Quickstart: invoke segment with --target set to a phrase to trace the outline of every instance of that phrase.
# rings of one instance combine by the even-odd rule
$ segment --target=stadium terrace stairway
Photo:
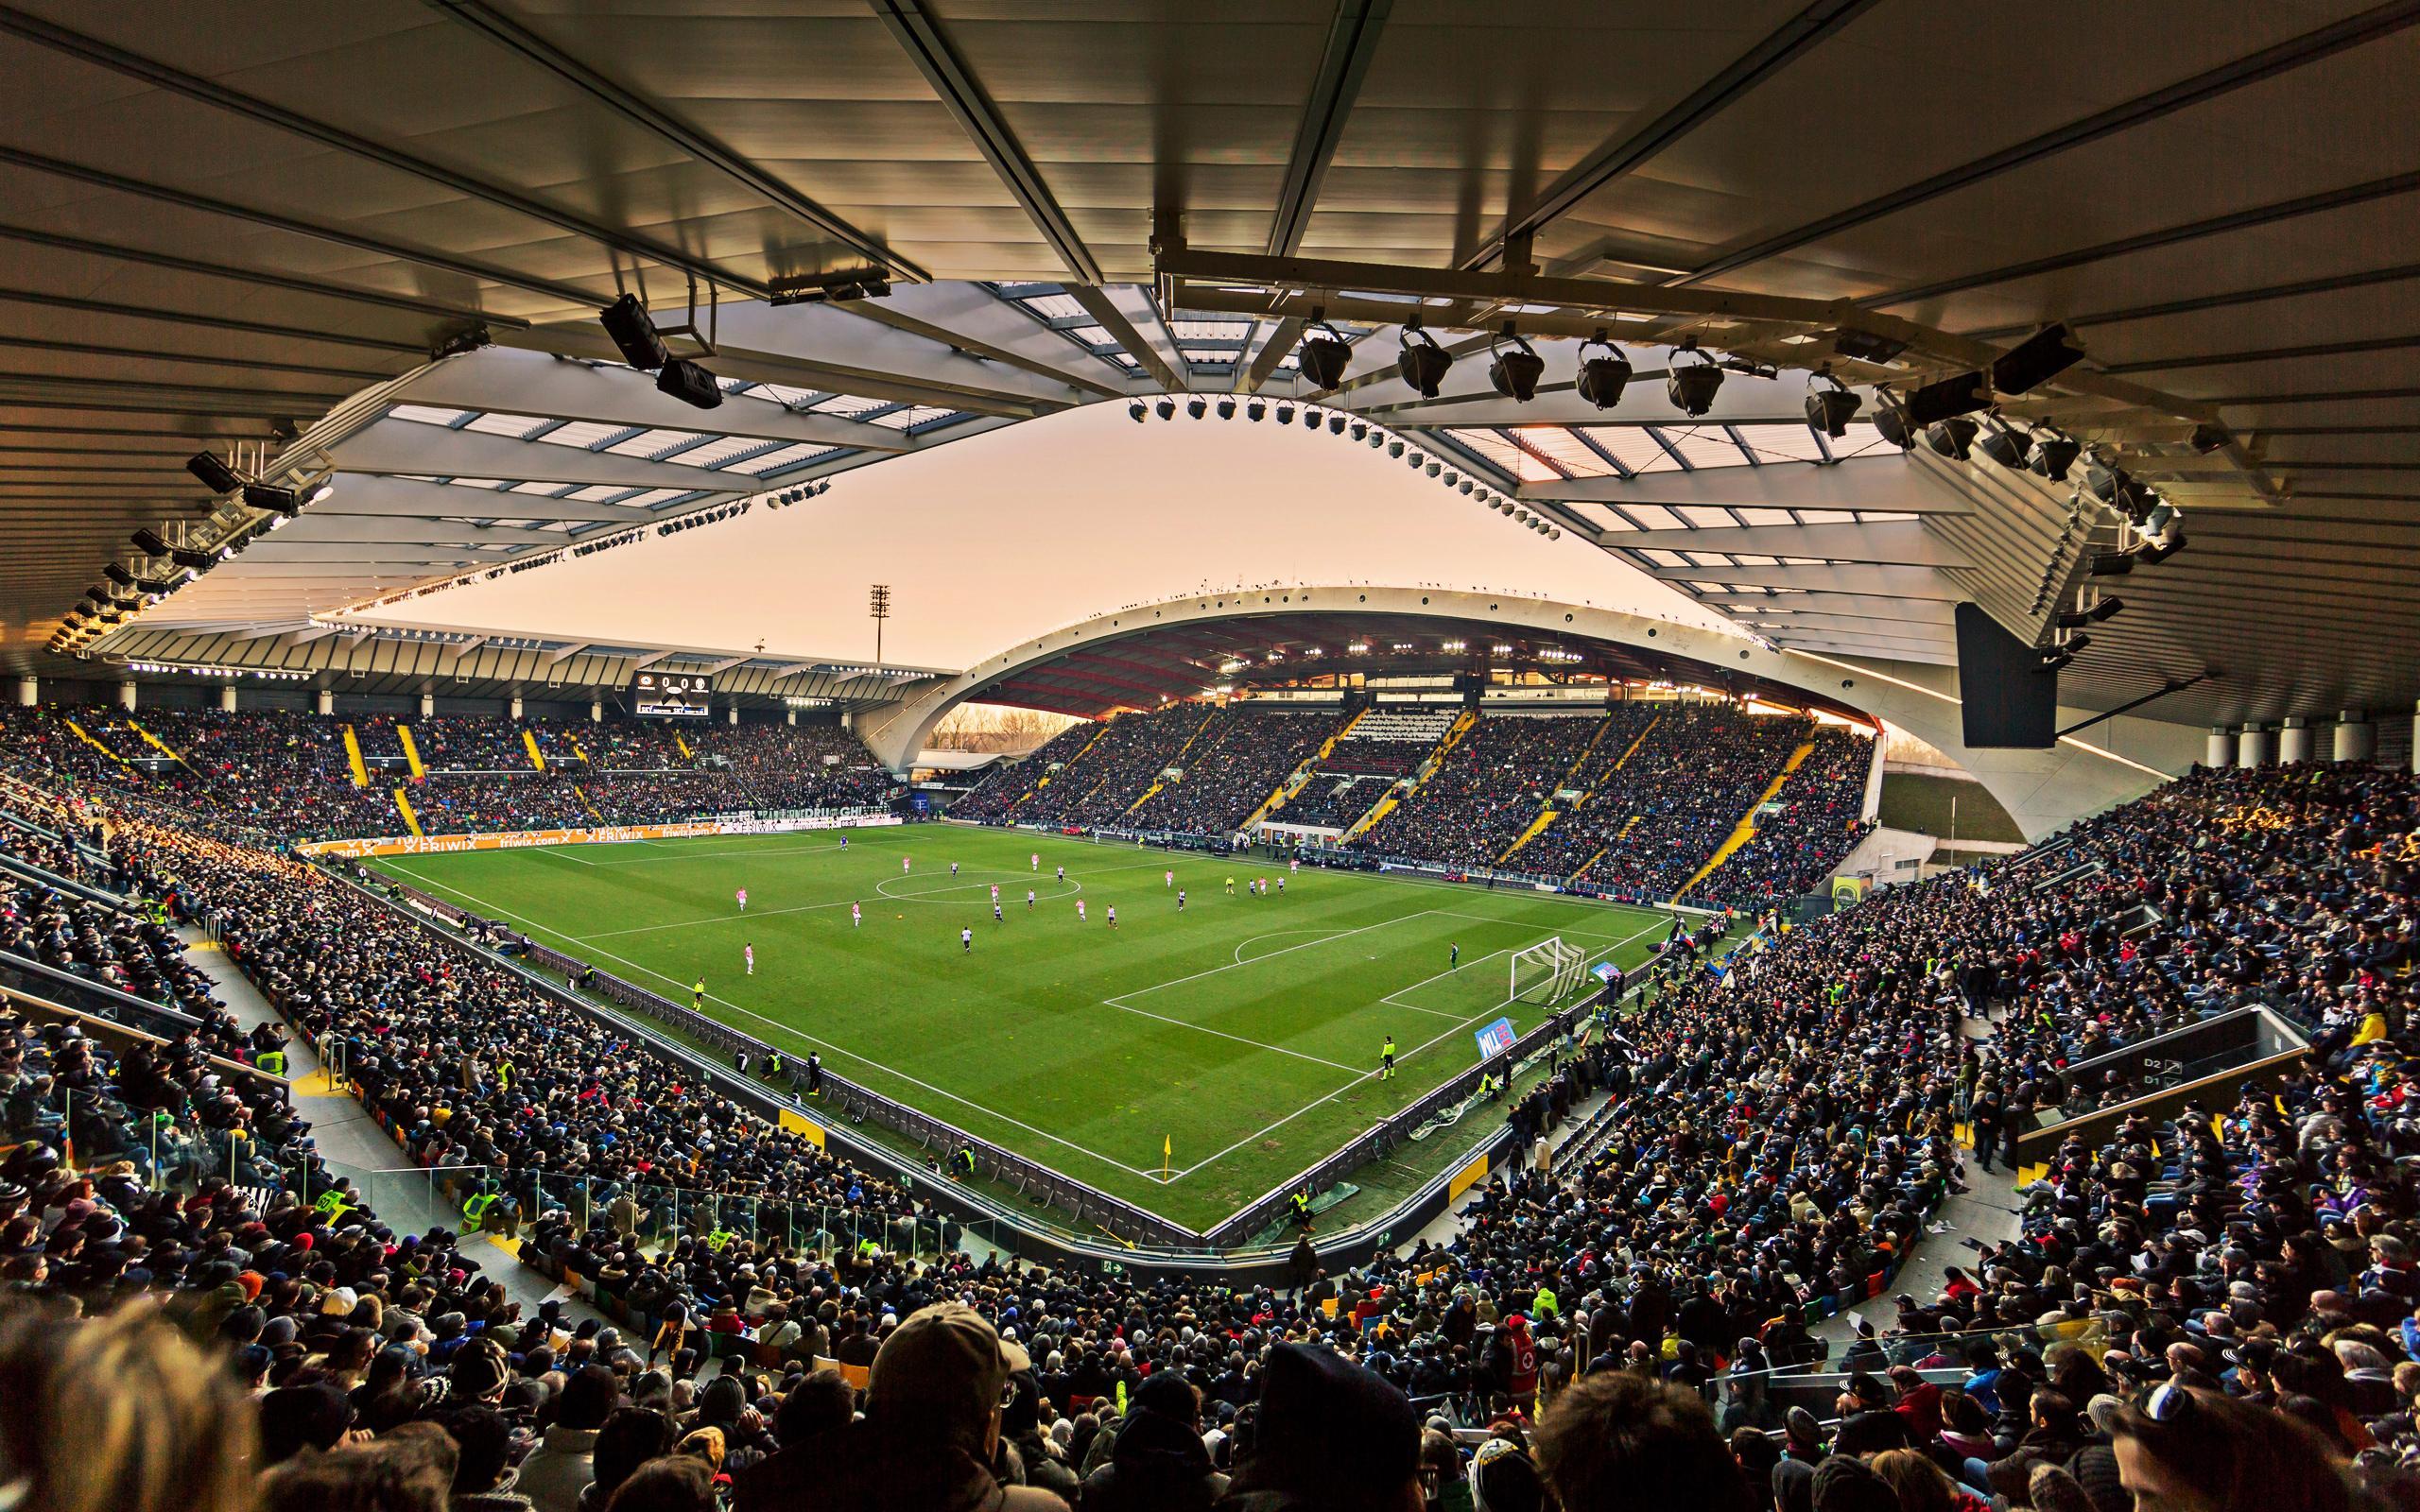
[[[1528,845],[1555,821],[1561,811],[1555,807],[1556,796],[1571,787],[1614,725],[1614,720],[1609,716],[1596,721],[1586,744],[1548,794],[1534,819],[1495,860],[1499,867]]]
[[[1349,845],[1373,830],[1437,774],[1447,755],[1479,719],[1478,710],[1463,709],[1433,748],[1419,765],[1409,787],[1393,788],[1341,833],[1340,843]]]
[[[1812,741],[1796,746],[1783,766],[1707,862],[1675,892],[1671,901],[1675,903],[1754,838],[1757,829],[1756,821],[1764,806],[1773,800],[1790,778],[1816,748]]]

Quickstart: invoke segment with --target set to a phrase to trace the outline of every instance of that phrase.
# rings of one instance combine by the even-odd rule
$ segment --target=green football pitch
[[[702,978],[711,1013],[793,1056],[818,1050],[829,1070],[1176,1221],[1198,1228],[1213,1223],[1478,1059],[1475,1031],[1502,1016],[1526,1030],[1548,1005],[1510,1000],[1512,954],[1551,937],[1630,967],[1649,956],[1665,917],[1553,895],[1214,858],[965,826],[914,826],[849,832],[845,850],[834,832],[382,858],[372,866],[679,1002]],[[1387,1038],[1397,1044],[1397,1075],[1374,1075]]]

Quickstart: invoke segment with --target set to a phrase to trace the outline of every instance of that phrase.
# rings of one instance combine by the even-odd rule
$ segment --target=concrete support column
[[[727,724],[736,727],[740,721],[740,714],[738,707],[735,702],[727,706]]]
[[[601,701],[592,700],[589,711],[589,716],[593,725],[602,723],[603,712]]]
[[[2242,729],[2238,737],[2237,765],[2241,768],[2250,769],[2271,765],[2273,754],[2271,733],[2258,725],[2247,724]]]
[[[21,707],[32,707],[37,704],[39,696],[39,684],[37,677],[26,676],[18,679],[16,694],[17,704]]]
[[[2225,727],[2213,727],[2206,737],[2204,765],[2215,769],[2226,767],[2232,764],[2234,742]]]
[[[515,721],[522,720],[524,712],[524,703],[521,696],[517,692],[510,698],[509,711],[509,716]]]
[[[2412,769],[2416,772],[2420,772],[2420,701],[2416,701],[2413,716],[2413,732],[2414,738],[2411,749]]]
[[[221,686],[219,694],[218,706],[221,712],[233,713],[237,710],[237,690],[232,682]]]
[[[431,693],[424,692],[420,696],[419,706],[419,716],[424,719],[434,716],[434,698]]]
[[[854,712],[842,712],[838,717],[839,726],[842,730],[854,731]]]
[[[138,705],[137,693],[137,685],[131,679],[119,682],[117,693],[117,703],[122,710],[130,712],[135,711]]]
[[[333,691],[328,689],[320,689],[317,695],[317,713],[323,716],[333,715],[335,709],[335,700]]]
[[[786,724],[794,728],[798,723],[798,711],[794,708],[786,710]]]
[[[2340,763],[2369,760],[2376,751],[2376,726],[2368,721],[2363,711],[2348,710],[2340,712],[2333,734],[2333,759]]]
[[[2277,758],[2281,765],[2293,765],[2310,762],[2313,752],[2313,732],[2307,718],[2296,716],[2286,719],[2279,733]]]

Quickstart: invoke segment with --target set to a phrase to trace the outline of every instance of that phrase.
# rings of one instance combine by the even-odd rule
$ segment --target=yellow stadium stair
[[[1781,770],[1749,809],[1715,853],[1673,896],[1670,902],[1675,903],[1753,839],[1756,832],[1756,819],[1764,804],[1772,800],[1792,774],[1814,750],[1813,742],[1798,746],[1785,763]]]
[[[534,730],[525,728],[522,732],[527,752],[534,768],[542,773],[545,770],[545,760],[536,741]]]
[[[1564,789],[1578,773],[1582,771],[1611,726],[1611,717],[1600,719],[1582,750],[1561,776],[1541,805],[1540,812],[1529,826],[1496,859],[1496,865],[1501,865],[1546,830],[1558,817],[1560,811],[1554,807],[1555,794]]]
[[[1340,835],[1339,844],[1348,844],[1373,828],[1419,789],[1441,768],[1445,756],[1478,720],[1478,710],[1465,708],[1417,769],[1417,775],[1409,788],[1396,789],[1391,785],[1389,793]]]
[[[1565,879],[1565,885],[1576,885],[1586,872],[1606,853],[1610,847],[1601,847]]]
[[[354,726],[348,724],[342,728],[342,740],[354,786],[366,787],[371,784]]]
[[[1181,767],[1186,755],[1219,711],[1214,707],[1188,737],[1184,744],[1164,765]],[[1153,780],[1145,791],[1120,811],[1121,817],[1135,811],[1166,786],[1165,778]]]
[[[413,736],[407,726],[399,723],[395,727],[401,747],[406,758],[409,774],[416,780],[425,779],[426,772]]]
[[[1282,779],[1269,796],[1238,827],[1248,832],[1272,811],[1283,807],[1289,792],[1298,790],[1318,764],[1330,759],[1337,746],[1370,711],[1371,706],[1365,706],[1354,713],[1344,725],[1329,735],[1320,747]]]
[[[148,745],[165,756],[191,770],[181,755],[158,737],[135,721],[130,718],[127,723],[130,729]]]
[[[410,834],[416,837],[422,836],[424,832],[403,787],[396,787],[392,795],[400,814]]]
[[[136,777],[140,775],[121,755],[88,731],[74,719],[63,719],[65,726],[82,741],[100,752],[117,765],[130,777]]]
[[[1110,721],[1097,721],[1093,735],[1080,748],[1061,766],[1062,772],[1071,770],[1105,736]],[[1011,809],[1028,799],[1037,792],[1049,785],[1054,778],[1046,773],[1038,778],[1030,787],[1010,805]]]
[[[585,792],[581,786],[575,784],[574,791],[589,813],[601,824],[606,822],[606,817]]]

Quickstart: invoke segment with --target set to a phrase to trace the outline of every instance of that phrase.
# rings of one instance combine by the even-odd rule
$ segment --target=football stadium
[[[2006,6],[1798,0],[1699,9],[1314,0],[1267,5],[364,0],[333,6],[0,4],[20,105],[0,131],[0,1512],[2365,1512],[2420,1503],[2420,394],[2413,382],[2420,4]]]

